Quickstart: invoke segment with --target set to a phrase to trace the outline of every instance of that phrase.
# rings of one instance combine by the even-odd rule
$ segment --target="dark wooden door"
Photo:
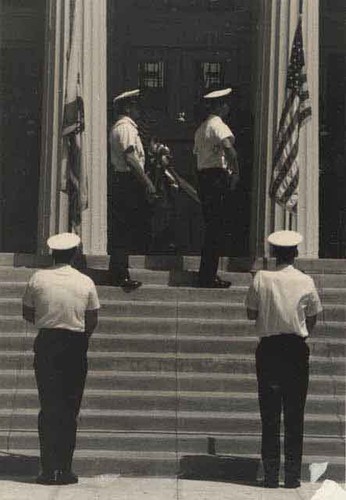
[[[143,108],[152,133],[171,148],[175,169],[195,187],[197,186],[196,159],[193,154],[193,138],[200,121],[196,104],[203,93],[217,86],[229,85],[236,87],[232,115],[229,123],[237,138],[237,147],[242,168],[242,180],[230,209],[234,212],[233,236],[224,250],[226,255],[246,255],[249,250],[249,229],[250,225],[252,153],[253,149],[253,122],[251,110],[253,89],[253,60],[256,13],[252,2],[223,1],[218,3],[199,0],[194,2],[147,0],[129,0],[125,3],[120,0],[109,0],[108,31],[109,50],[108,55],[108,79],[109,101],[119,92],[140,86],[143,90]],[[182,192],[176,197],[174,227],[176,243],[183,253],[199,253],[203,236],[203,223],[200,206]]]
[[[0,252],[36,252],[38,192],[40,152],[41,112],[44,46],[45,0],[39,0],[34,2],[6,1],[2,0],[0,16],[1,23],[0,78],[0,145],[1,149],[0,162]]]

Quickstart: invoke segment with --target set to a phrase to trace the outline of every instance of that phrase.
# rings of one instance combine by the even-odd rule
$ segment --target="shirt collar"
[[[56,264],[53,264],[52,268],[55,269],[67,268],[71,268],[71,265],[66,263],[60,263]]]
[[[290,270],[294,269],[293,265],[291,264],[281,264],[276,267],[277,272],[278,271],[283,270]]]
[[[127,115],[121,115],[117,121],[117,123],[118,125],[121,121],[122,123],[125,122],[130,123],[132,125],[137,129],[138,127],[138,125],[134,122],[132,118]]]

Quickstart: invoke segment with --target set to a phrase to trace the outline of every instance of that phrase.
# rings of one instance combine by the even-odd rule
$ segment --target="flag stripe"
[[[70,37],[66,55],[67,65],[65,87],[64,116],[62,133],[64,144],[66,168],[65,176],[66,180],[66,190],[69,200],[69,229],[80,233],[80,226],[82,218],[82,211],[88,207],[88,182],[85,161],[83,161],[82,150],[83,133],[85,129],[84,104],[82,97],[81,81],[82,21],[82,14],[83,2],[80,0],[65,0],[70,3],[67,11],[69,14],[70,30],[69,31]]]
[[[285,100],[279,124],[275,145],[273,157],[272,176],[269,191],[270,196],[280,205],[291,212],[295,212],[298,200],[299,168],[298,156],[299,152],[299,141],[300,129],[303,124],[312,114],[307,83],[307,76],[305,70],[302,31],[302,22],[300,15],[294,38],[290,56],[290,61],[287,70]]]
[[[288,174],[293,162],[296,158],[298,153],[298,141],[297,141],[292,148],[284,162],[282,164],[273,182],[271,190],[272,195],[276,195],[275,194],[280,185]]]
[[[279,138],[277,148],[275,152],[274,160],[274,165],[278,163],[283,154],[285,148],[291,141],[293,143],[292,138],[296,129],[298,129],[300,120],[300,114],[296,113],[289,124],[287,128],[283,133],[281,137]]]

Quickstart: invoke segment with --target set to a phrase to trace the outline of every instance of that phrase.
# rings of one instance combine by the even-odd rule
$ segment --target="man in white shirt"
[[[71,265],[78,250],[80,239],[77,235],[70,233],[61,233],[48,239],[47,244],[52,249],[54,264],[52,268],[36,271],[30,279],[23,297],[23,318],[37,327],[39,331],[34,343],[34,367],[41,408],[38,419],[38,425],[42,473],[37,478],[37,483],[50,485],[75,483],[79,480],[71,470],[73,454],[76,442],[77,418],[79,412],[87,371],[87,358],[88,340],[96,327],[100,305],[96,289],[92,280],[75,269]]]
[[[257,272],[247,294],[246,303],[248,319],[256,320],[256,327],[260,340],[256,352],[256,365],[259,402],[262,425],[262,442],[261,451],[264,470],[264,486],[272,488],[279,486],[280,450],[280,425],[281,412],[283,408],[285,436],[284,440],[285,468],[285,488],[295,488],[300,486],[303,440],[304,410],[308,386],[309,370],[309,349],[306,340],[316,323],[317,314],[322,311],[321,303],[312,278],[293,267],[294,260],[298,253],[297,246],[302,240],[301,235],[294,231],[278,231],[268,236],[268,242],[272,245],[276,259],[276,271],[261,270]]]
[[[234,136],[231,130],[223,121],[229,113],[230,109],[228,100],[232,89],[228,88],[218,91],[210,92],[203,97],[208,109],[209,115],[205,121],[200,125],[195,134],[194,147],[194,153],[197,157],[197,166],[199,185],[199,190],[205,227],[205,233],[201,256],[199,272],[199,283],[201,287],[214,288],[226,288],[230,286],[230,282],[220,280],[217,275],[218,264],[225,232],[226,201],[230,191],[234,190],[239,180],[239,170],[236,152],[234,146]]]
[[[128,270],[129,264],[128,260],[129,252],[144,252],[150,236],[150,201],[155,193],[155,188],[144,170],[145,154],[136,121],[140,115],[138,102],[140,91],[136,89],[122,93],[113,100],[118,117],[110,132],[109,138],[112,185],[111,197],[112,209],[112,222],[109,243],[110,262],[109,267],[111,281],[114,286],[121,286],[127,293],[141,286],[141,282],[131,279]]]

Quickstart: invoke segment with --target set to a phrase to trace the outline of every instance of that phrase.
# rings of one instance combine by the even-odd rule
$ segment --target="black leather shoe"
[[[131,278],[126,278],[126,279],[119,281],[117,281],[113,282],[113,286],[118,286],[122,288],[125,292],[129,292],[133,291],[138,288],[142,285],[142,282],[130,279]]]
[[[216,277],[214,283],[214,287],[217,288],[229,288],[231,286],[231,282],[227,280],[223,280],[217,276]]]
[[[262,487],[267,488],[273,489],[275,488],[279,488],[279,481],[277,480],[268,479],[264,479],[262,485]]]
[[[63,485],[70,484],[74,484],[78,483],[78,476],[71,471],[67,472],[62,471],[60,478],[60,484],[65,484]]]
[[[199,283],[200,287],[209,288],[222,289],[226,289],[230,287],[231,286],[231,282],[230,281],[222,280],[221,279],[217,277],[215,280],[210,283],[205,283],[202,281]]]
[[[55,470],[49,473],[45,472],[41,473],[36,479],[36,483],[38,484],[45,485],[57,485],[62,484],[60,481],[62,473],[62,471],[60,470]]]
[[[299,488],[301,485],[300,481],[297,479],[289,479],[291,480],[286,480],[284,484],[284,487],[288,489],[292,489]]]

